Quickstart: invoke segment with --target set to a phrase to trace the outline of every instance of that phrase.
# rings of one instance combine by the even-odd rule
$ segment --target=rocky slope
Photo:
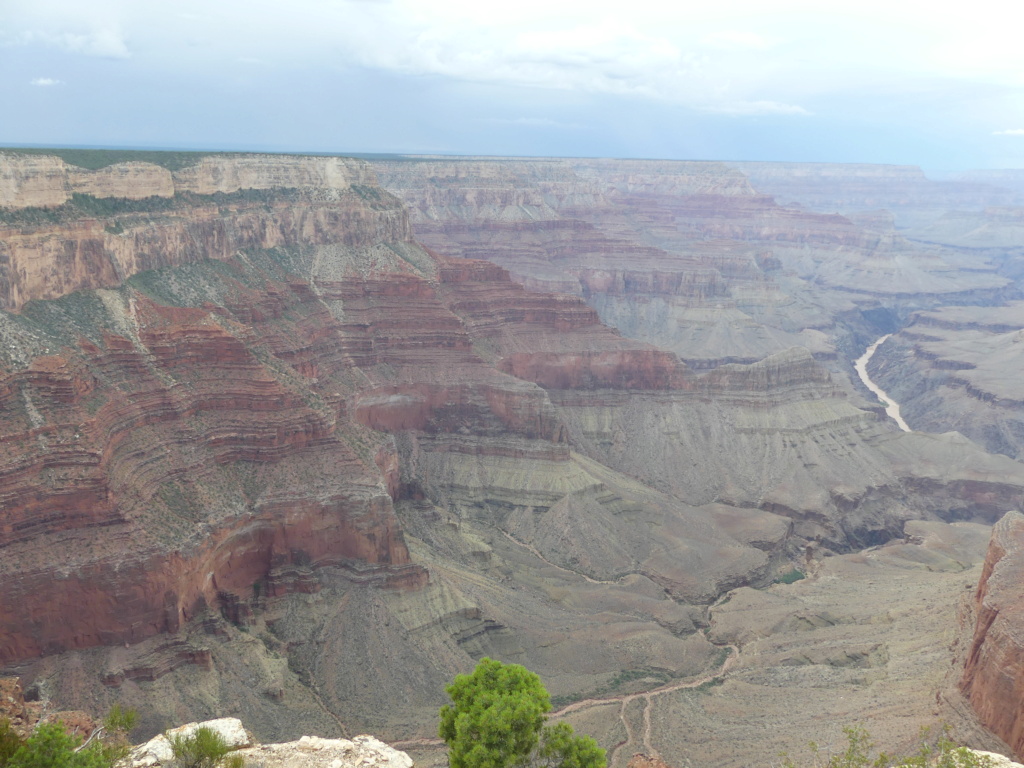
[[[373,169],[351,160],[241,157],[207,159],[123,198],[118,167],[86,173],[55,162],[0,160],[9,187],[0,246],[7,260],[0,320],[0,499],[0,663],[23,672],[33,689],[68,704],[122,702],[137,706],[150,733],[191,716],[239,712],[264,739],[368,729],[390,736],[431,735],[444,684],[484,654],[530,665],[562,701],[617,689],[648,674],[683,680],[714,667],[721,651],[704,633],[710,604],[733,587],[764,586],[805,552],[842,551],[902,536],[907,519],[994,520],[1024,493],[1024,467],[957,437],[898,433],[848,396],[841,379],[821,365],[836,356],[835,304],[816,303],[790,257],[851,262],[879,244],[879,237],[847,220],[780,208],[723,165],[600,161],[399,163],[382,168],[393,187],[419,196],[411,211],[373,182]],[[664,350],[601,323],[647,305],[668,307],[697,334],[703,316],[718,322],[730,345],[694,338]],[[951,276],[903,256],[952,292]],[[160,169],[133,167],[127,178],[165,178]],[[971,285],[981,291],[1002,284],[983,270]],[[912,290],[914,277],[885,290]]]

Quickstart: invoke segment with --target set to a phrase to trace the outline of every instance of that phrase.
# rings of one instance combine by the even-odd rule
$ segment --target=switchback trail
[[[596,706],[601,706],[616,702],[620,703],[619,716],[626,732],[627,738],[613,746],[608,754],[607,762],[608,768],[615,768],[615,761],[623,747],[633,744],[650,756],[660,756],[651,743],[651,711],[653,698],[679,690],[694,689],[720,678],[724,678],[739,656],[740,650],[738,646],[730,644],[722,647],[730,650],[730,654],[719,669],[696,680],[685,682],[670,683],[649,691],[627,694],[610,695],[605,697],[579,700],[550,713],[550,717],[557,718]],[[638,743],[627,716],[628,704],[639,699],[644,700],[643,729]],[[397,749],[423,749],[444,747],[442,739],[421,738],[394,742],[390,745]]]
[[[628,737],[614,746],[609,752],[607,762],[608,768],[615,768],[615,761],[621,749],[631,744],[641,747],[643,752],[653,757],[660,757],[650,740],[652,727],[651,720],[652,701],[654,697],[680,690],[697,688],[725,676],[738,658],[740,650],[737,645],[721,646],[730,649],[730,654],[720,669],[696,680],[685,682],[672,683],[644,692],[580,700],[551,713],[551,717],[559,717],[595,706],[605,705],[617,701],[621,703],[619,715]],[[636,745],[636,739],[629,722],[626,711],[629,703],[639,699],[644,700],[643,728],[640,743]]]
[[[597,580],[583,573],[569,569],[552,562],[543,555],[531,544],[521,541],[505,530],[499,527],[495,528],[516,545],[525,549],[543,562],[552,567],[562,571],[582,578],[589,583],[596,584],[615,584],[620,583],[617,581]]]

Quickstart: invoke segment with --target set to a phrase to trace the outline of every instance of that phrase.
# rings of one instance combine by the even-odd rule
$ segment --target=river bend
[[[867,371],[868,363],[880,345],[884,343],[892,334],[886,334],[874,342],[855,363],[855,368],[860,378],[867,388],[873,392],[885,406],[885,411],[897,424],[903,431],[910,432],[910,428],[901,416],[899,404],[888,394],[871,380]]]

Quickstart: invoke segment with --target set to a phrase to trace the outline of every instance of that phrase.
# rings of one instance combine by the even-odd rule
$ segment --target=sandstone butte
[[[764,586],[804,550],[842,551],[899,537],[910,518],[996,521],[1024,493],[1024,468],[1007,457],[990,455],[958,436],[896,433],[846,382],[843,351],[875,329],[869,318],[942,298],[996,296],[1008,283],[993,267],[952,279],[949,266],[916,246],[838,215],[780,207],[723,164],[596,161],[366,163],[338,158],[211,156],[178,171],[133,162],[85,172],[54,157],[0,154],[0,664],[65,707],[125,701],[139,708],[143,728],[158,733],[183,710],[207,716],[231,706],[266,740],[352,725],[401,736],[430,735],[445,682],[487,653],[530,664],[560,696],[593,691],[621,670],[658,669],[679,677],[704,674],[723,652],[702,634],[708,605],[738,585]],[[658,316],[677,339],[661,345]],[[717,341],[697,332],[710,317]],[[812,278],[825,298],[808,301]],[[407,204],[377,184],[377,173]]]

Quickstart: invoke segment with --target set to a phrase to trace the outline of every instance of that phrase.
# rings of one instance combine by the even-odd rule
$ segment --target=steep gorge
[[[713,667],[720,650],[704,635],[709,605],[731,588],[766,585],[808,552],[845,551],[902,537],[906,521],[918,518],[994,522],[1024,494],[1024,468],[951,435],[900,434],[851,396],[836,363],[844,335],[835,316],[857,304],[852,283],[811,294],[810,277],[844,274],[826,265],[850,252],[904,259],[847,219],[780,208],[723,165],[600,161],[410,162],[377,167],[413,204],[409,210],[375,183],[370,165],[332,158],[213,157],[179,171],[136,165],[85,172],[46,157],[27,162],[3,156],[1,382],[0,662],[52,695],[74,705],[96,679],[109,685],[98,698],[136,702],[154,732],[189,709],[197,719],[232,706],[272,739],[298,734],[301,720],[404,737],[430,733],[444,683],[487,653],[540,671],[554,695],[573,699],[646,673],[684,679]],[[945,269],[915,252],[906,257],[945,294],[955,291]],[[1003,280],[983,270],[972,280],[977,291],[998,290]],[[628,316],[643,322],[623,335],[601,321]],[[648,343],[661,327],[677,341],[662,348]]]

